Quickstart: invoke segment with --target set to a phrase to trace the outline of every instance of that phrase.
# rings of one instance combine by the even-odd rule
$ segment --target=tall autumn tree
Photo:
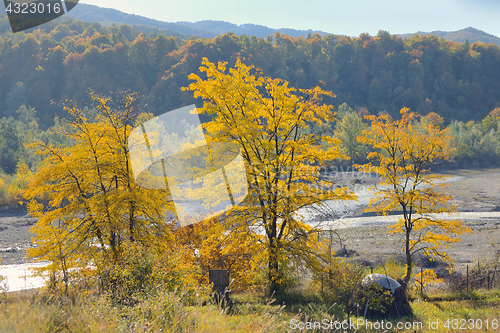
[[[92,93],[91,97],[94,103],[95,111],[93,116],[75,106],[65,107],[66,111],[74,118],[69,122],[69,131],[60,134],[67,135],[70,146],[59,146],[43,142],[36,142],[31,145],[43,159],[25,195],[30,202],[30,212],[40,218],[32,230],[35,234],[33,242],[36,246],[29,251],[29,255],[38,259],[51,261],[49,268],[53,273],[62,271],[64,280],[67,281],[68,268],[76,265],[84,257],[85,266],[94,255],[117,262],[128,242],[139,242],[153,248],[162,246],[161,240],[169,236],[167,225],[163,222],[165,210],[169,207],[166,194],[161,191],[146,190],[136,186],[131,170],[127,141],[129,134],[135,126],[140,109],[135,95],[125,95],[118,99],[104,98]]]
[[[435,162],[449,158],[452,152],[448,144],[451,139],[446,130],[440,130],[438,126],[428,121],[417,122],[419,115],[406,108],[400,110],[401,119],[395,120],[386,114],[378,116],[373,115],[365,116],[371,123],[371,129],[363,131],[362,135],[358,137],[359,141],[374,148],[366,157],[375,161],[375,164],[369,163],[358,167],[366,171],[375,171],[382,178],[375,198],[370,203],[370,210],[384,214],[391,212],[402,212],[402,216],[396,224],[390,226],[390,233],[402,233],[404,237],[403,245],[406,262],[406,273],[403,279],[406,287],[412,276],[413,258],[415,254],[421,253],[432,258],[439,258],[453,265],[453,259],[442,249],[460,241],[459,235],[469,229],[464,226],[460,220],[454,220],[442,219],[440,214],[452,212],[454,208],[449,205],[449,196],[438,190],[440,177],[430,172],[430,166]]]
[[[238,145],[245,162],[249,190],[245,201],[234,209],[234,213],[225,222],[232,228],[247,228],[249,232],[258,233],[259,228],[264,234],[263,242],[267,251],[267,272],[270,293],[283,291],[288,269],[294,260],[309,265],[315,265],[317,243],[316,230],[304,223],[296,213],[301,208],[331,200],[346,200],[354,198],[345,188],[335,188],[331,182],[320,180],[319,169],[322,162],[346,157],[339,150],[339,140],[331,137],[307,134],[306,127],[312,123],[320,125],[333,120],[332,107],[321,102],[322,96],[334,96],[318,87],[310,89],[294,89],[285,81],[264,76],[238,60],[234,68],[227,69],[227,62],[211,63],[205,57],[200,68],[205,78],[193,73],[188,77],[195,82],[183,89],[193,91],[195,97],[205,100],[202,111],[212,119],[204,125],[211,146],[215,142],[229,142]]]

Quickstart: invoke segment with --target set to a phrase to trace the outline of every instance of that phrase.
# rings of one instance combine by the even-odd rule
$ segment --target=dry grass
[[[329,320],[347,320],[346,316],[335,306],[314,302],[310,296],[303,296],[290,297],[282,304],[254,293],[233,295],[233,306],[224,308],[200,298],[196,304],[185,304],[178,293],[165,293],[142,298],[133,306],[116,306],[109,298],[102,296],[81,294],[77,296],[50,298],[44,291],[31,291],[27,293],[20,292],[3,295],[0,302],[0,332],[199,332],[276,332],[299,331],[291,329],[291,320],[298,322]],[[445,328],[446,321],[455,319],[468,321],[474,319],[474,325],[483,322],[483,329],[468,329],[467,332],[497,332],[492,325],[495,319],[500,319],[500,290],[494,291],[478,291],[471,293],[438,293],[414,300],[412,306],[416,316],[390,321],[394,328],[400,322],[406,323],[421,322],[423,329],[417,332],[456,332],[464,330],[454,330],[452,320],[449,329]],[[429,329],[429,323],[439,322],[439,330]],[[360,325],[358,332],[374,332]],[[414,332],[414,329],[389,330],[399,332]],[[316,329],[309,332],[327,332],[330,330]],[[361,317],[350,317],[351,321],[361,320]],[[489,329],[485,329],[486,319],[489,323]]]

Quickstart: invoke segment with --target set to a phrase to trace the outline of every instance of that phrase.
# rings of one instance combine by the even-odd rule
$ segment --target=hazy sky
[[[167,22],[209,20],[222,20],[237,24],[248,23],[260,24],[273,28],[288,28],[321,30],[331,33],[357,36],[365,31],[373,35],[380,30],[386,30],[394,34],[422,31],[444,30],[448,31],[457,30],[470,26],[500,37],[500,0],[415,0],[411,1],[399,0],[246,0],[221,0],[217,1],[197,0],[177,0],[173,1],[155,0],[144,1],[130,0],[82,0],[81,2],[115,9]]]

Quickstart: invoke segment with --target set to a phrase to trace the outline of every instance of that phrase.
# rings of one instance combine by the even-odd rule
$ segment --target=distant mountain
[[[106,26],[114,24],[118,25],[123,24],[139,26],[148,26],[161,29],[169,30],[181,35],[203,37],[211,38],[216,36],[216,34],[177,23],[172,23],[160,21],[137,15],[125,13],[115,9],[104,8],[93,5],[79,3],[72,11],[68,12],[67,15],[76,19],[91,23],[99,23]]]
[[[299,30],[288,28],[273,29],[262,25],[250,24],[243,24],[239,25],[221,21],[206,20],[200,21],[194,23],[190,22],[181,21],[177,23],[194,29],[208,31],[217,35],[221,35],[225,33],[232,32],[238,35],[243,35],[260,37],[264,38],[269,35],[273,35],[277,32],[296,38],[301,36],[306,37],[310,34],[318,33],[323,36],[329,34],[325,32],[313,30]]]
[[[236,25],[228,22],[207,20],[193,23],[189,22],[180,22],[172,23],[160,21],[137,15],[125,13],[115,9],[103,8],[93,5],[79,3],[72,11],[66,15],[86,22],[95,23],[99,23],[107,26],[113,24],[123,24],[145,26],[151,26],[157,28],[169,30],[184,35],[210,38],[230,32],[234,32],[237,35],[245,34],[249,36],[266,37],[278,32],[294,37],[304,36],[305,37],[309,34],[318,33],[322,35],[327,35],[326,32],[310,30],[299,30],[286,28],[276,29],[269,28],[261,25],[249,24]]]
[[[438,37],[442,37],[446,40],[462,43],[464,43],[467,39],[470,44],[480,41],[488,44],[489,43],[500,45],[500,38],[498,37],[472,27],[450,32],[444,31],[420,32],[407,34],[398,35],[403,38],[407,38],[415,34],[428,36],[432,34]]]
[[[183,21],[172,23],[160,21],[137,15],[125,13],[115,9],[103,8],[93,5],[79,3],[68,15],[80,20],[92,23],[96,22],[105,25],[118,24],[124,24],[147,27],[152,27],[167,30],[173,32],[172,35],[191,36],[195,36],[203,38],[211,38],[229,32],[233,32],[237,35],[245,34],[249,36],[265,37],[279,32],[293,37],[306,36],[309,34],[318,33],[324,36],[328,32],[308,30],[300,30],[285,28],[275,29],[260,25],[250,24],[243,24],[239,25],[221,21],[206,20],[193,23]],[[479,41],[500,45],[500,38],[477,29],[469,27],[461,30],[451,32],[445,31],[419,32],[415,34],[426,35],[433,34],[446,40],[463,43],[466,39],[471,43]],[[416,33],[398,35],[403,38],[408,38]]]

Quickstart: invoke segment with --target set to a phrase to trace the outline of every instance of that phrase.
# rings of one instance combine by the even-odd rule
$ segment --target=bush
[[[361,282],[366,273],[366,268],[355,262],[345,258],[331,258],[330,262],[327,266],[323,267],[321,271],[316,274],[316,281],[320,282],[322,286],[322,294],[324,301],[331,304],[336,303],[344,308],[345,312],[353,303],[355,294],[359,290]]]
[[[14,176],[9,175],[2,173],[0,168],[0,205],[7,206],[9,206],[14,205],[15,201],[15,197],[13,193],[9,189],[11,184],[14,180]]]
[[[1,275],[0,276],[0,295],[1,295],[5,296],[7,291],[7,282],[5,277]],[[2,258],[1,257],[0,260],[0,264],[2,260]]]
[[[394,298],[390,291],[383,288],[375,283],[368,286],[362,287],[355,297],[355,303],[358,310],[362,312],[358,314],[367,318],[374,318],[387,317],[386,313],[389,313],[394,300]]]
[[[137,242],[131,242],[127,248],[123,250],[119,259],[115,261],[111,261],[104,257],[97,263],[95,272],[98,276],[99,284],[102,290],[110,294],[114,300],[120,304],[129,305],[134,305],[141,296],[155,294],[159,292],[172,292],[176,290],[183,290],[183,296],[188,301],[192,301],[199,294],[208,295],[210,289],[206,279],[202,276],[200,268],[193,263],[188,252],[184,250],[177,251],[167,250],[157,254],[149,248]]]
[[[0,275],[0,295],[3,295],[4,297],[8,290],[7,289],[6,278],[4,276]]]
[[[384,262],[380,265],[374,268],[373,273],[376,273],[386,275],[396,280],[397,280],[402,277],[406,274],[406,266],[402,262],[393,258]]]

